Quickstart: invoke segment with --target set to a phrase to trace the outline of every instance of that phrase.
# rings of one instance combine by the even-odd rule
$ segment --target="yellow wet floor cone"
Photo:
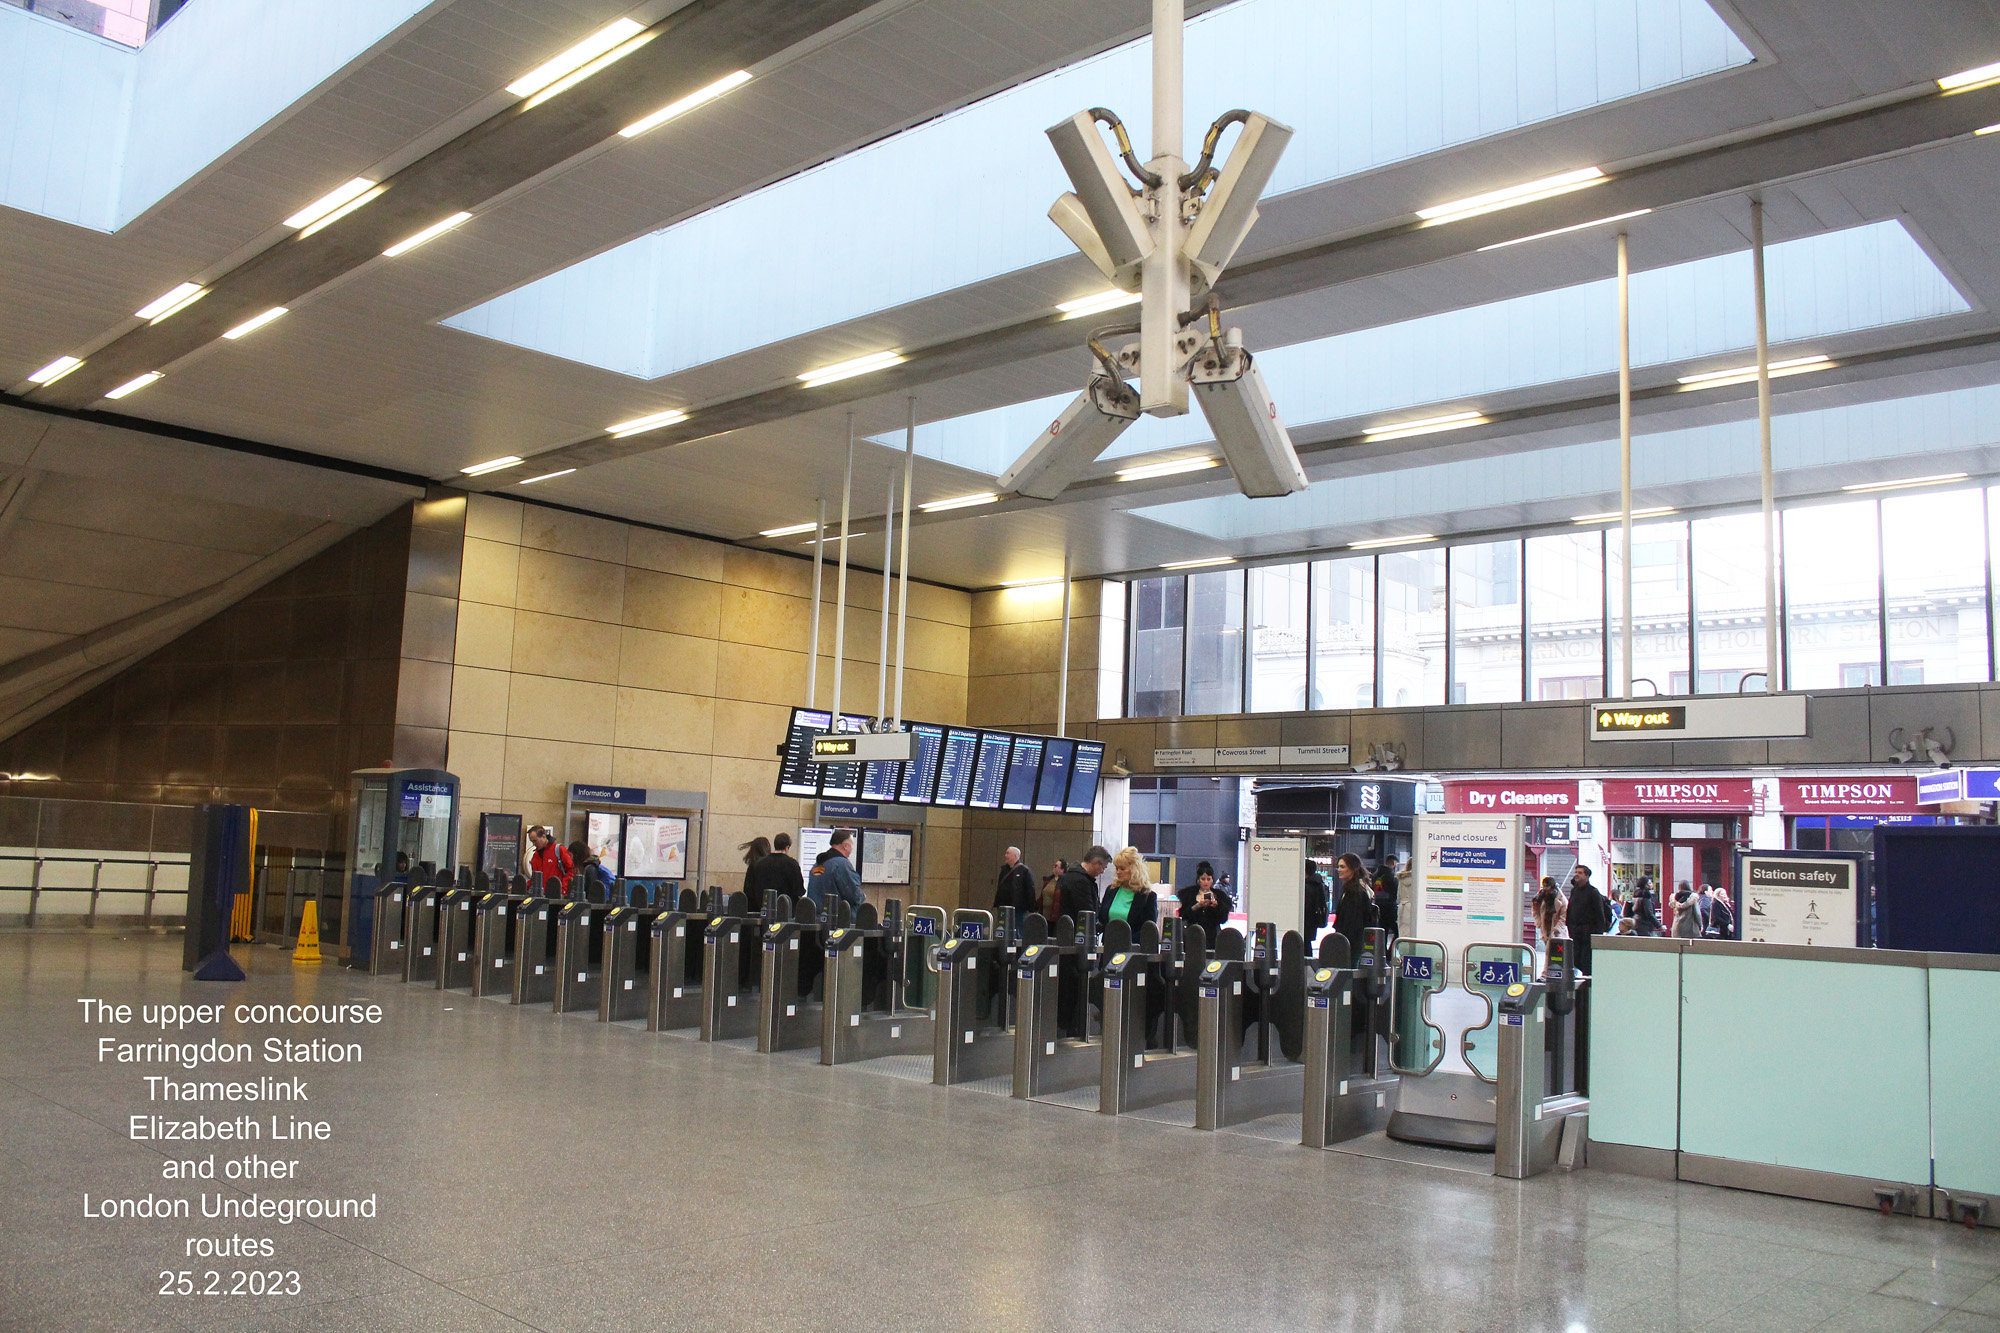
[[[316,902],[309,899],[304,906],[297,946],[293,955],[294,963],[319,963],[323,961],[319,946],[319,937]]]

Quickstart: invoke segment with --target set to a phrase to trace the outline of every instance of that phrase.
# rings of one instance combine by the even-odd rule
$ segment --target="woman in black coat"
[[[1178,914],[1182,921],[1201,926],[1206,940],[1212,946],[1222,928],[1227,924],[1233,905],[1230,895],[1217,886],[1212,864],[1206,860],[1197,865],[1196,884],[1179,890],[1177,895],[1180,904]]]
[[[1365,881],[1362,865],[1358,857],[1350,853],[1341,855],[1336,865],[1336,872],[1339,882],[1339,895],[1335,914],[1334,929],[1348,940],[1351,960],[1358,958],[1362,952],[1364,932],[1375,925],[1374,905]]]

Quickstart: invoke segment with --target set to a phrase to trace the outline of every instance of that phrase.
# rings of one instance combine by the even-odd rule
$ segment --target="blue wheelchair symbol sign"
[[[982,940],[986,937],[983,925],[977,922],[965,922],[959,924],[957,931],[957,938],[968,940]]]
[[[926,916],[915,916],[910,919],[910,934],[918,936],[935,936],[938,932],[938,922],[933,918]]]
[[[1402,961],[1402,978],[1410,980],[1430,980],[1433,974],[1432,969],[1433,959],[1422,956],[1405,956]]]
[[[1519,978],[1518,964],[1510,961],[1494,960],[1483,960],[1479,965],[1476,978],[1478,984],[1483,985],[1509,986],[1515,983]]]

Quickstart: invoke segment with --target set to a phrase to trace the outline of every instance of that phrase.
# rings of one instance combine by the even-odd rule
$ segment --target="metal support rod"
[[[87,922],[87,927],[92,929],[96,928],[100,896],[101,876],[104,862],[99,858],[93,866],[90,894],[90,904]]]
[[[146,898],[144,926],[148,930],[152,929],[155,906],[157,861],[149,861],[147,865],[146,886],[145,892]]]
[[[1057,737],[1066,737],[1066,730],[1072,605],[1071,556],[1066,545],[1064,557],[1059,669]]]
[[[1774,476],[1763,205],[1761,199],[1751,199],[1751,217],[1755,311],[1757,391],[1765,596],[1766,692],[1776,691],[1779,686],[1778,631],[1778,580]]]
[[[1153,208],[1152,247],[1141,265],[1140,373],[1142,410],[1158,415],[1181,415],[1188,409],[1188,382],[1177,373],[1179,318],[1190,301],[1190,266],[1183,252],[1182,191],[1179,182],[1187,167],[1181,157],[1183,98],[1183,33],[1186,0],[1153,0],[1152,51],[1153,96],[1152,159],[1146,164],[1162,182],[1146,191]]]
[[[847,456],[842,497],[837,584],[836,626],[834,664],[833,715],[831,730],[839,732],[843,697],[844,629],[846,602],[848,557],[847,542],[851,512],[851,493],[855,447],[854,415],[851,411],[847,415]]]
[[[915,452],[917,406],[915,396],[907,399],[906,443],[904,461],[900,554],[901,582],[899,598],[896,658],[896,679],[894,699],[894,719],[896,727],[900,731],[903,713],[903,685],[906,654],[910,567],[909,547]],[[886,617],[887,607],[885,598],[884,613]]]
[[[1153,75],[1151,140],[1152,158],[1181,157],[1182,133],[1183,36],[1186,0],[1153,0],[1152,11]]]
[[[887,703],[890,606],[894,561],[894,527],[892,517],[895,512],[896,476],[891,472],[887,483],[884,513],[882,591],[879,604],[878,687],[875,715],[878,726],[888,715]]]
[[[37,857],[33,864],[31,879],[29,908],[26,925],[31,929],[36,926],[37,920],[43,865],[42,859]]]
[[[1632,698],[1634,635],[1633,595],[1632,444],[1629,263],[1627,234],[1621,231],[1617,236],[1617,273],[1621,511],[1621,617],[1620,634],[1622,665],[1621,698]]]
[[[820,652],[820,633],[823,573],[823,551],[826,515],[826,500],[822,496],[818,498],[813,537],[813,581],[809,648],[808,652],[806,706],[812,708],[817,706],[816,684],[818,659]]]

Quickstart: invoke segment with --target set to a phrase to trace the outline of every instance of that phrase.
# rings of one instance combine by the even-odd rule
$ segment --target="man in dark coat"
[[[1030,867],[1023,862],[1019,848],[1009,846],[1003,854],[1003,865],[999,874],[993,906],[996,923],[1001,919],[1002,910],[1010,908],[1015,912],[1017,922],[1037,909],[1037,895],[1036,880]]]
[[[1082,940],[1080,916],[1083,912],[1097,913],[1099,906],[1097,879],[1111,862],[1111,854],[1100,845],[1093,845],[1084,853],[1080,864],[1070,866],[1057,881],[1058,916],[1069,916],[1079,927],[1079,940]],[[1057,994],[1058,1026],[1065,1035],[1081,1038],[1087,1036],[1087,1009],[1082,968],[1065,966],[1058,976]]]
[[[1310,951],[1318,936],[1329,924],[1331,901],[1329,887],[1325,878],[1312,863],[1308,861],[1308,872],[1305,880],[1303,921],[1305,941]]]
[[[1571,939],[1569,954],[1571,966],[1577,972],[1588,974],[1591,970],[1592,936],[1610,930],[1613,916],[1609,902],[1592,882],[1590,868],[1580,863],[1573,870],[1570,883],[1566,921]],[[1590,989],[1587,985],[1579,991],[1576,1000],[1575,1068],[1578,1092],[1587,1093]]]

